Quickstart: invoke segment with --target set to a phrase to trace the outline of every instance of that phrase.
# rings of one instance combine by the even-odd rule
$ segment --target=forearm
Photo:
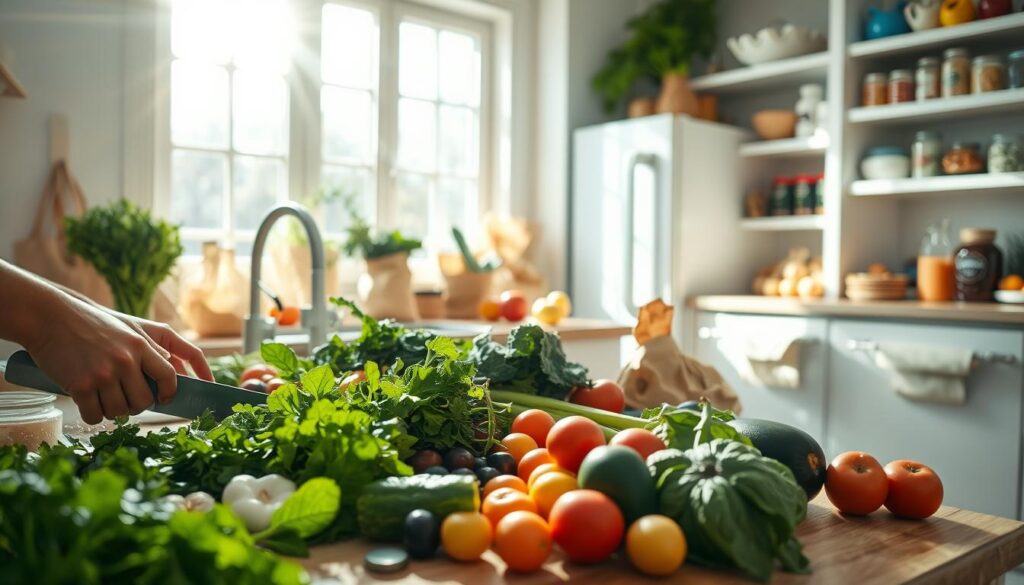
[[[0,338],[28,347],[35,345],[44,333],[53,319],[60,319],[65,308],[71,303],[79,302],[70,298],[54,285],[3,260],[0,260],[0,307],[4,307],[0,314]]]

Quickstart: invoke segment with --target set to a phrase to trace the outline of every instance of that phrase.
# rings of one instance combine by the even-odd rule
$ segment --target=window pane
[[[436,165],[436,107],[433,103],[403,98],[399,100],[398,117],[398,150],[397,157],[398,165],[404,169],[428,172],[433,172]]]
[[[322,78],[325,82],[368,89],[372,89],[376,62],[378,32],[375,16],[369,11],[333,4],[326,4],[323,9],[321,71]]]
[[[232,30],[232,0],[172,0],[172,51],[175,57],[202,60],[215,63],[225,63],[231,58],[232,37],[224,32]]]
[[[476,181],[453,179],[441,179],[438,184],[438,199],[435,216],[431,218],[431,236],[435,247],[441,249],[449,249],[453,247],[451,233],[451,227],[458,227],[465,233],[472,233],[475,227],[473,223],[477,216],[477,185]]]
[[[478,166],[477,162],[478,146],[475,118],[475,112],[468,108],[441,105],[440,110],[440,124],[439,167],[442,172],[457,174],[461,176],[476,176]]]
[[[428,216],[431,184],[428,178],[421,175],[402,173],[396,177],[396,191],[395,227],[401,231],[407,237],[421,238],[427,236]]]
[[[286,0],[236,0],[233,17],[230,24],[221,29],[221,34],[229,32],[235,35],[234,53],[234,63],[240,67],[256,69],[265,72],[282,74],[287,71],[290,52],[290,43],[293,32],[291,17]]]
[[[374,116],[370,93],[362,90],[354,90],[327,86],[322,89],[321,105],[323,117],[323,155],[325,159],[337,160],[341,159],[361,163],[370,163],[373,151],[372,144],[372,132]]]
[[[268,210],[279,200],[284,198],[285,184],[284,163],[279,160],[245,156],[235,156],[233,180],[234,186],[232,216],[234,229],[256,229]]]
[[[173,144],[209,148],[228,148],[228,80],[226,71],[221,67],[185,61],[174,61],[172,65],[171,116],[171,132]]]
[[[480,84],[480,53],[476,45],[476,40],[470,36],[449,31],[441,31],[439,35],[439,62],[445,64],[440,69],[440,98],[446,102],[471,105],[475,106],[479,104]]]
[[[355,200],[357,212],[371,225],[375,223],[376,211],[376,195],[370,169],[363,168],[329,165],[325,165],[322,170],[322,183],[328,192],[336,191],[339,197],[351,197]],[[330,198],[324,205],[324,211],[325,233],[340,233],[350,224],[350,218],[341,200],[337,198]]]
[[[437,36],[434,28],[402,21],[399,28],[399,90],[402,95],[427,99],[435,99],[437,95]]]
[[[226,156],[214,153],[204,153],[174,150],[172,156],[171,216],[173,221],[180,223],[187,227],[222,228],[222,213],[226,182],[225,178],[227,161]]]
[[[281,76],[263,74],[252,71],[237,71],[234,76],[233,96],[234,100],[234,149],[253,154],[282,155],[287,152],[287,85]]]

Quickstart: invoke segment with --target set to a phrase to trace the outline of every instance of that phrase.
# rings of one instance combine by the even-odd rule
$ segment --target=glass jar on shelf
[[[914,100],[914,74],[909,70],[901,69],[891,71],[889,76],[888,91],[888,102],[891,104],[909,102]]]
[[[935,57],[925,57],[918,60],[915,76],[915,96],[917,101],[922,101],[939,97],[941,92],[940,73],[941,61]]]
[[[876,106],[888,104],[888,76],[884,73],[874,72],[876,73],[869,73],[864,77],[862,104],[864,106]]]
[[[963,48],[953,48],[945,50],[941,71],[941,94],[943,98],[961,95],[965,95],[971,93],[971,65],[968,51]]]
[[[815,201],[814,214],[819,215],[824,215],[824,199],[825,177],[824,173],[819,173],[815,178]]]
[[[816,197],[815,191],[816,183],[815,177],[808,175],[802,175],[795,178],[794,193],[794,215],[811,215],[814,213]]]
[[[56,407],[54,395],[36,391],[0,391],[0,446],[15,445],[23,445],[30,451],[37,451],[44,442],[55,447],[61,438],[63,417],[61,410]]]
[[[1024,49],[1020,49],[1009,53],[1007,66],[1008,74],[1008,84],[1011,89],[1024,89]]]
[[[793,215],[794,207],[794,179],[786,177],[777,177],[773,180],[773,184],[769,201],[769,215],[774,216],[788,216]]]
[[[972,63],[972,91],[976,94],[1007,89],[1007,71],[1006,64],[999,55],[984,55],[975,58]]]
[[[1024,171],[1024,161],[1017,136],[1006,134],[995,134],[988,150],[988,165],[989,173],[1003,173]]]
[[[922,243],[917,261],[917,285],[919,299],[926,301],[950,301],[954,299],[956,282],[953,254],[954,250],[950,237],[950,219],[943,219],[938,225],[929,225]]]
[[[979,173],[984,170],[984,163],[981,157],[979,144],[958,141],[953,143],[942,159],[942,168],[944,173],[948,175]]]
[[[941,136],[938,132],[930,131],[918,131],[915,136],[915,140],[911,147],[912,169],[911,176],[916,178],[937,176],[941,174],[940,162],[942,158]]]

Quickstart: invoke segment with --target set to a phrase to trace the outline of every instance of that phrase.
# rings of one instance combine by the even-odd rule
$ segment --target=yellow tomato
[[[999,290],[1007,290],[1018,291],[1024,288],[1024,279],[1020,276],[1016,274],[1010,274],[1001,279],[998,286]]]
[[[568,317],[572,311],[572,305],[569,295],[565,292],[556,290],[549,293],[546,298],[547,304],[552,305],[558,308],[559,313],[562,318]]]
[[[537,299],[534,306],[532,314],[540,323],[551,326],[557,325],[562,318],[562,316],[559,308],[553,305],[546,303],[544,299]],[[536,303],[544,303],[538,308]]]
[[[513,456],[518,466],[524,455],[538,448],[536,441],[531,437],[523,433],[517,433],[513,432],[505,436],[501,442],[504,448]]]
[[[686,540],[682,531],[675,521],[663,515],[654,514],[640,517],[629,527],[626,537],[626,547],[630,561],[636,569],[645,574],[655,576],[666,576],[675,572],[684,561],[687,550]]]
[[[446,553],[455,560],[464,561],[473,561],[478,559],[490,546],[492,539],[492,527],[490,521],[482,514],[474,512],[457,512],[449,515],[443,522],[441,526],[441,542]]]
[[[538,475],[530,488],[530,496],[536,504],[537,510],[542,517],[547,518],[553,505],[564,494],[578,488],[577,479],[565,471],[552,471]]]
[[[553,461],[539,465],[531,471],[527,479],[527,487],[531,488],[538,479],[543,475],[553,472],[562,472],[575,476],[571,472],[561,467]]]

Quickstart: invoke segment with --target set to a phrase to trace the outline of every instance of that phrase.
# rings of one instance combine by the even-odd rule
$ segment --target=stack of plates
[[[890,274],[852,273],[846,276],[846,294],[849,299],[858,301],[881,300],[903,300],[906,296],[906,290],[908,282],[908,276],[900,274]]]

